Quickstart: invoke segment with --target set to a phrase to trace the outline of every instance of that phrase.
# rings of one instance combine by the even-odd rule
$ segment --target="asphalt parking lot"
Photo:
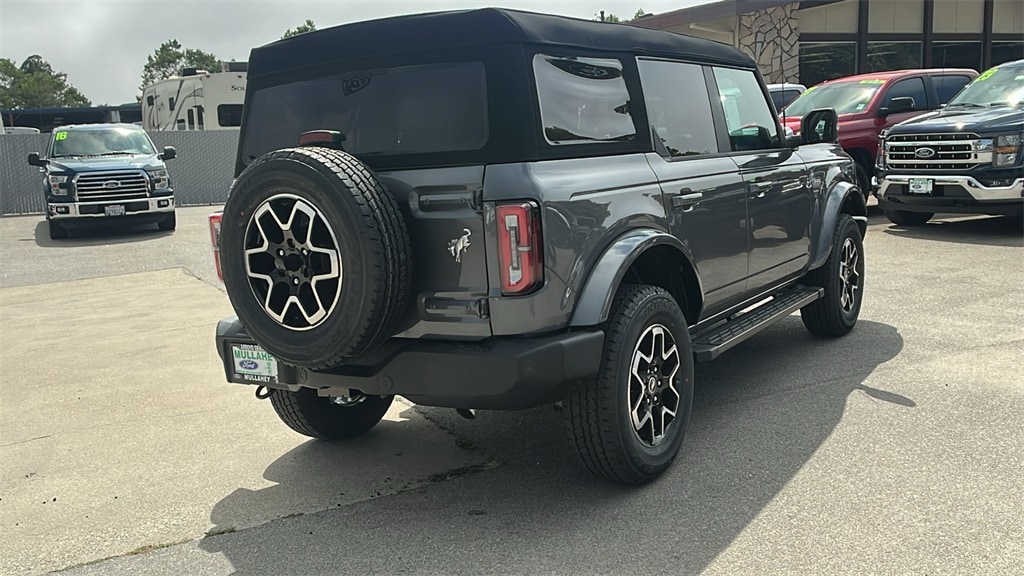
[[[205,218],[213,207],[180,208],[176,232],[100,230],[96,235],[51,242],[41,216],[0,218],[0,512],[0,571],[4,574],[395,574],[1019,574],[1024,551],[1024,422],[1019,415],[1024,395],[1024,232],[1017,221],[983,217],[939,217],[922,228],[900,229],[873,211],[866,241],[867,285],[860,323],[848,337],[828,342],[810,337],[796,315],[781,322],[713,362],[698,365],[695,410],[680,459],[661,480],[636,490],[611,486],[592,478],[575,463],[557,414],[550,407],[515,413],[482,412],[471,422],[450,411],[396,403],[384,422],[355,444],[325,445],[290,432],[248,387],[225,384],[213,345],[214,323],[232,312],[213,269]]]

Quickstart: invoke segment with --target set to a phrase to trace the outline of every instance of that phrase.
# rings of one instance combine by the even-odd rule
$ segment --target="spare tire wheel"
[[[236,180],[223,210],[221,256],[225,288],[237,316],[252,337],[271,354],[287,364],[312,368],[332,367],[368,353],[390,337],[408,302],[411,252],[406,226],[396,200],[367,167],[346,152],[320,147],[280,149],[254,160]]]

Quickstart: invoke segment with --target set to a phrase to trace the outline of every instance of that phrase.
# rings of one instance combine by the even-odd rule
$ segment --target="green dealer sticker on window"
[[[991,68],[983,73],[975,79],[975,82],[983,81],[987,79],[996,73],[997,68]]]
[[[55,135],[55,140],[60,141],[66,139],[68,134],[65,130],[61,132],[57,132]]]

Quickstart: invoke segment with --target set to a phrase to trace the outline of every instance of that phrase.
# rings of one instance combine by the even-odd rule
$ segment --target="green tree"
[[[182,45],[174,38],[163,43],[148,57],[142,73],[140,91],[150,84],[179,74],[182,68],[193,67],[210,71],[220,71],[220,61],[213,54],[197,49],[183,49]]]
[[[603,21],[603,22],[620,23],[622,22],[621,18],[613,14],[609,13],[606,14],[603,10],[599,14],[595,14],[594,20]]]
[[[642,8],[641,8],[637,10],[637,11],[634,15],[633,20],[636,20],[640,18],[646,14]]]
[[[31,55],[18,67],[11,59],[0,59],[0,108],[8,109],[19,108],[91,106],[90,101],[79,91],[67,82],[67,74],[53,70],[50,64],[38,55]]]
[[[287,29],[281,39],[293,37],[305,33],[314,31],[317,29],[314,21],[310,19],[306,19],[304,23],[298,26],[294,29]]]

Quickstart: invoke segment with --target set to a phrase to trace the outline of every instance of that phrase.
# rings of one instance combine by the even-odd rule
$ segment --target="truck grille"
[[[985,162],[991,162],[991,150],[981,150],[979,135],[970,133],[948,133],[946,134],[927,134],[891,135],[886,140],[886,162],[889,168],[896,170],[945,170],[968,169]]]
[[[147,198],[149,191],[149,182],[144,172],[137,170],[122,170],[81,174],[75,178],[75,188],[78,201],[118,201]]]

